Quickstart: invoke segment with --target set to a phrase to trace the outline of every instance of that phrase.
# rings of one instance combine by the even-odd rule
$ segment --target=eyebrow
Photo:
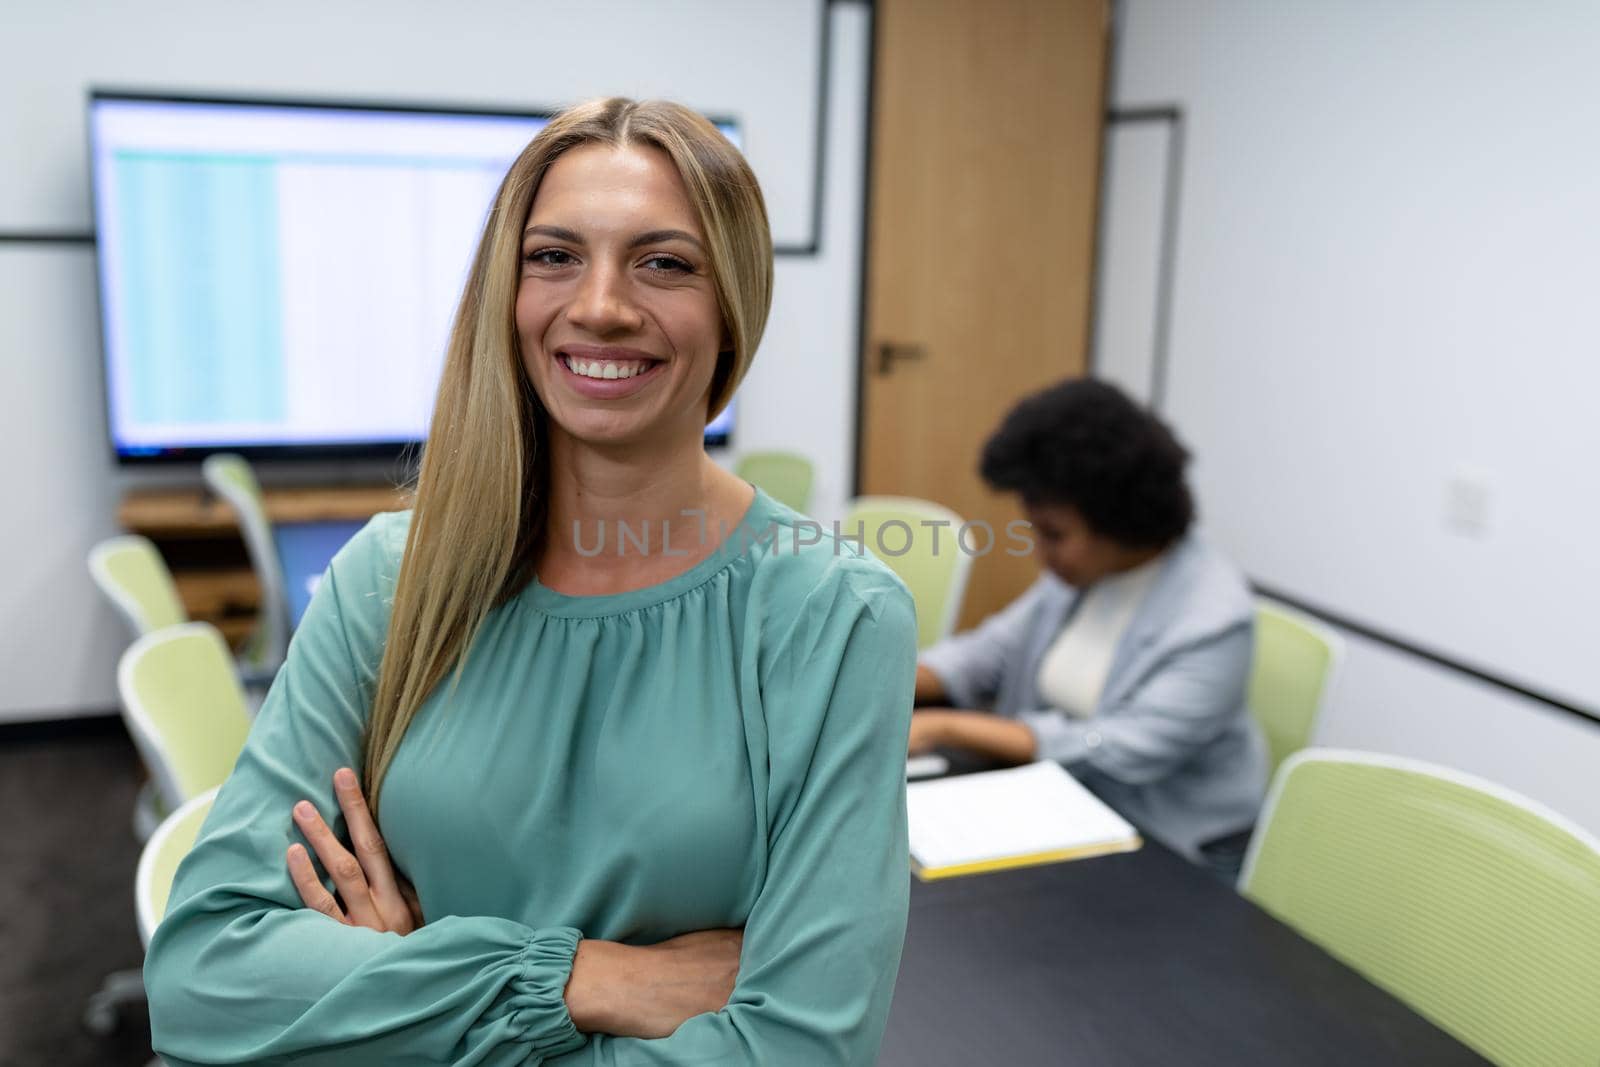
[[[660,229],[640,233],[632,238],[628,246],[631,249],[673,240],[680,240],[690,244],[704,254],[704,247],[698,238],[688,232],[677,229]],[[563,227],[541,224],[528,227],[524,232],[524,236],[544,236],[577,244],[583,244],[583,237],[575,231]]]

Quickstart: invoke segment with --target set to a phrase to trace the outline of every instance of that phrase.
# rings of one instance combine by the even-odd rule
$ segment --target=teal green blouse
[[[898,969],[909,889],[903,768],[912,699],[916,630],[910,597],[896,577],[849,542],[818,534],[793,512],[758,492],[741,528],[689,571],[649,589],[579,598],[532,583],[488,617],[453,691],[447,679],[420,709],[383,787],[382,829],[395,862],[415,883],[427,924],[407,936],[342,925],[302,906],[284,865],[294,802],[309,798],[343,835],[330,776],[359,758],[409,515],[376,517],[331,563],[236,765],[178,876],[145,963],[154,1047],[173,1063],[556,1065],[869,1064],[875,1060]],[[649,945],[692,930],[744,927],[740,972],[727,1008],[690,1019],[668,1038],[648,1041],[577,1032],[562,999],[580,937]]]

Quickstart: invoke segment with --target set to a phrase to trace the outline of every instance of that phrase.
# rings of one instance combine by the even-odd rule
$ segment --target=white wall
[[[1600,389],[1600,323],[1591,294],[1600,271],[1600,66],[1600,7],[1588,1],[1414,0],[1399,5],[1330,0],[1129,0],[1122,6],[1114,106],[1179,104],[1185,113],[1186,139],[1166,410],[1197,453],[1196,482],[1208,529],[1259,581],[1567,702],[1600,709],[1595,603],[1600,591],[1600,497],[1591,490],[1600,435],[1592,399]],[[1499,780],[1600,829],[1600,726],[1359,640],[1320,740],[1427,757]],[[1146,172],[1109,183],[1144,204]],[[1107,253],[1138,259],[1139,246]]]
[[[822,0],[690,0],[668,5],[635,0],[578,4],[497,0],[450,6],[407,0],[327,4],[298,0],[251,9],[186,0],[113,5],[79,2],[25,6],[7,15],[8,62],[0,72],[0,137],[9,164],[0,170],[0,231],[89,230],[83,113],[89,86],[547,108],[600,93],[668,97],[741,120],[748,155],[764,186],[777,243],[800,246],[810,238]],[[6,434],[4,515],[0,532],[0,721],[99,712],[114,707],[113,668],[127,637],[88,580],[83,561],[90,544],[115,532],[115,504],[126,485],[195,477],[193,473],[128,476],[115,469],[104,441],[92,247],[0,242],[0,420]],[[853,427],[868,20],[864,5],[828,5],[832,51],[821,255],[779,258],[772,321],[741,398],[736,450],[786,446],[809,453],[818,466],[815,512],[838,514],[853,471]]]

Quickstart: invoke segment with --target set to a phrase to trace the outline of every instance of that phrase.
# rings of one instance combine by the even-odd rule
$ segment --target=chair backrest
[[[164,915],[177,867],[193,846],[220,787],[213,787],[191,798],[161,822],[142,849],[135,876],[135,908],[141,941],[147,948],[152,934]]]
[[[1254,658],[1246,702],[1266,736],[1271,759],[1270,770],[1275,771],[1289,755],[1309,745],[1318,716],[1345,654],[1343,637],[1303,614],[1268,599],[1256,599],[1256,630]]]
[[[1496,1063],[1512,1067],[1600,1063],[1600,841],[1552,812],[1489,782],[1416,761],[1358,752],[1310,749],[1288,759],[1276,778],[1239,882],[1242,893]]]
[[[840,532],[853,538],[860,524],[866,548],[900,577],[912,594],[918,619],[918,649],[924,649],[952,634],[960,611],[972,558],[957,542],[964,519],[939,504],[914,498],[890,496],[864,496],[850,502]],[[937,529],[921,525],[926,522],[946,524]]]
[[[290,628],[286,581],[259,483],[250,464],[242,457],[228,452],[208,456],[202,466],[203,477],[210,489],[229,504],[235,513],[247,551],[260,586],[260,600],[257,625],[240,654],[240,661],[257,669],[275,669],[286,655]]]
[[[153,543],[142,535],[126,535],[105,540],[94,546],[88,555],[88,566],[93,579],[138,635],[187,621],[188,617],[179,597],[171,572]]]
[[[195,622],[164,629],[138,639],[122,656],[118,670],[118,689],[129,730],[151,773],[168,811],[174,810],[194,796],[222,783],[233,767],[250,728],[246,700],[225,640],[211,624]]]
[[[802,514],[808,512],[813,481],[813,466],[810,460],[798,454],[779,451],[745,453],[736,464],[735,472],[737,476],[762,490],[779,502]]]

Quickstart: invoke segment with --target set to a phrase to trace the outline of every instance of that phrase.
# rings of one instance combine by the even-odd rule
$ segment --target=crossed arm
[[[649,1039],[667,1037],[692,1016],[720,1011],[728,1005],[739,967],[743,930],[725,929],[690,932],[656,945],[636,946],[584,938],[578,943],[563,999],[579,1032]],[[293,809],[294,821],[334,883],[337,896],[324,885],[304,844],[290,844],[285,855],[290,877],[304,905],[341,924],[407,936],[425,924],[420,902],[408,881],[396,871],[352,768],[340,768],[333,776],[334,791],[351,840],[348,848],[308,799],[298,802]]]

